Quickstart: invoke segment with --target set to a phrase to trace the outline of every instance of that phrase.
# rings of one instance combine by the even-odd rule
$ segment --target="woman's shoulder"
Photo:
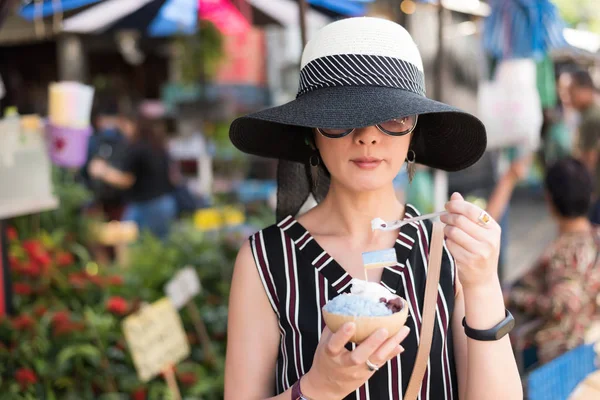
[[[279,241],[281,241],[281,233],[283,229],[288,224],[296,221],[292,216],[288,216],[278,221],[277,221],[255,232],[249,236],[250,243],[257,240],[261,240],[265,241],[274,239],[275,238],[279,238]]]

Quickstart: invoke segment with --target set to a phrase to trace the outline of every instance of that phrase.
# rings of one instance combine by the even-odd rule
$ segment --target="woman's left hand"
[[[455,260],[461,284],[465,288],[484,286],[498,282],[498,275],[497,271],[500,245],[501,229],[497,222],[480,208],[468,202],[458,193],[454,193],[446,206],[448,214],[441,216],[441,221],[447,225],[444,230],[446,237],[446,245]],[[490,221],[486,224],[479,219],[485,215]]]

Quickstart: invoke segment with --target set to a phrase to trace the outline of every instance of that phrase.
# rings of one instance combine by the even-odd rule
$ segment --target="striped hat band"
[[[419,68],[409,61],[386,55],[354,54],[337,54],[316,58],[304,65],[300,72],[300,82],[297,97],[320,88],[347,86],[377,86],[402,89],[425,97],[425,83],[424,74]]]

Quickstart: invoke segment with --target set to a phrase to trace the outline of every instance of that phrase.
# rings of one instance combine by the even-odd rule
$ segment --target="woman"
[[[176,216],[176,205],[172,195],[173,189],[170,170],[170,164],[165,141],[165,136],[159,124],[146,118],[139,118],[123,117],[120,124],[120,128],[129,143],[122,161],[122,165],[112,166],[102,159],[95,159],[90,163],[89,170],[90,175],[118,188],[128,190],[128,204],[124,213],[123,220],[136,222],[141,230],[148,230],[158,237],[163,239],[167,236],[170,225]]]
[[[428,222],[403,225],[399,232],[372,232],[370,223],[375,216],[390,220],[418,215],[414,207],[399,204],[392,185],[406,158],[412,171],[415,161],[438,169],[457,170],[472,165],[484,153],[486,142],[485,129],[475,117],[425,97],[423,67],[419,52],[407,31],[393,22],[375,18],[352,18],[335,22],[322,29],[307,45],[303,54],[299,93],[296,101],[235,120],[229,134],[235,146],[248,153],[279,159],[278,224],[258,232],[239,251],[231,287],[224,399],[401,399],[406,390],[417,352],[426,274],[425,269],[432,224]],[[488,215],[455,193],[446,207],[446,241],[433,343],[420,397],[424,399],[522,399],[522,389],[508,336],[493,339],[481,331],[490,329],[497,334],[499,324],[508,320],[497,275],[500,228]],[[368,270],[368,280],[382,284],[410,302],[409,327],[390,338],[386,331],[378,331],[358,346],[346,346],[356,327],[350,323],[333,335],[323,322],[320,310],[326,301],[348,290],[350,277],[363,277],[362,252],[390,248],[395,247],[399,265],[381,270]],[[320,204],[296,219],[295,215],[311,191]],[[464,316],[471,335],[480,339],[468,339],[462,325]]]
[[[543,325],[535,334],[533,341],[536,347],[539,361],[545,363],[583,343],[586,335],[595,322],[600,322],[600,308],[597,302],[597,296],[600,291],[600,266],[598,256],[600,249],[600,228],[592,226],[587,217],[591,202],[593,184],[591,176],[584,164],[572,158],[567,158],[557,162],[548,170],[545,182],[549,206],[558,226],[559,236],[546,250],[537,264],[523,277],[514,286],[510,292],[509,304],[528,316],[542,321]]]

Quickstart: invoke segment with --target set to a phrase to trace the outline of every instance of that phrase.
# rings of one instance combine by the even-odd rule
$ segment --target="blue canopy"
[[[103,0],[61,0],[60,5],[60,9],[63,11],[69,11],[92,4],[102,1]],[[32,0],[29,3],[21,7],[19,14],[24,18],[30,21],[36,19],[36,6]],[[52,0],[46,0],[42,3],[41,12],[41,17],[46,17],[50,16],[54,14],[55,10]]]
[[[490,0],[491,14],[485,21],[483,38],[484,48],[492,56],[498,59],[515,58],[532,58],[541,59],[550,49],[568,46],[563,35],[565,24],[551,0]]]
[[[312,5],[322,7],[328,9],[337,13],[349,16],[362,16],[366,14],[367,10],[366,4],[374,2],[374,0],[307,0],[308,3]]]

